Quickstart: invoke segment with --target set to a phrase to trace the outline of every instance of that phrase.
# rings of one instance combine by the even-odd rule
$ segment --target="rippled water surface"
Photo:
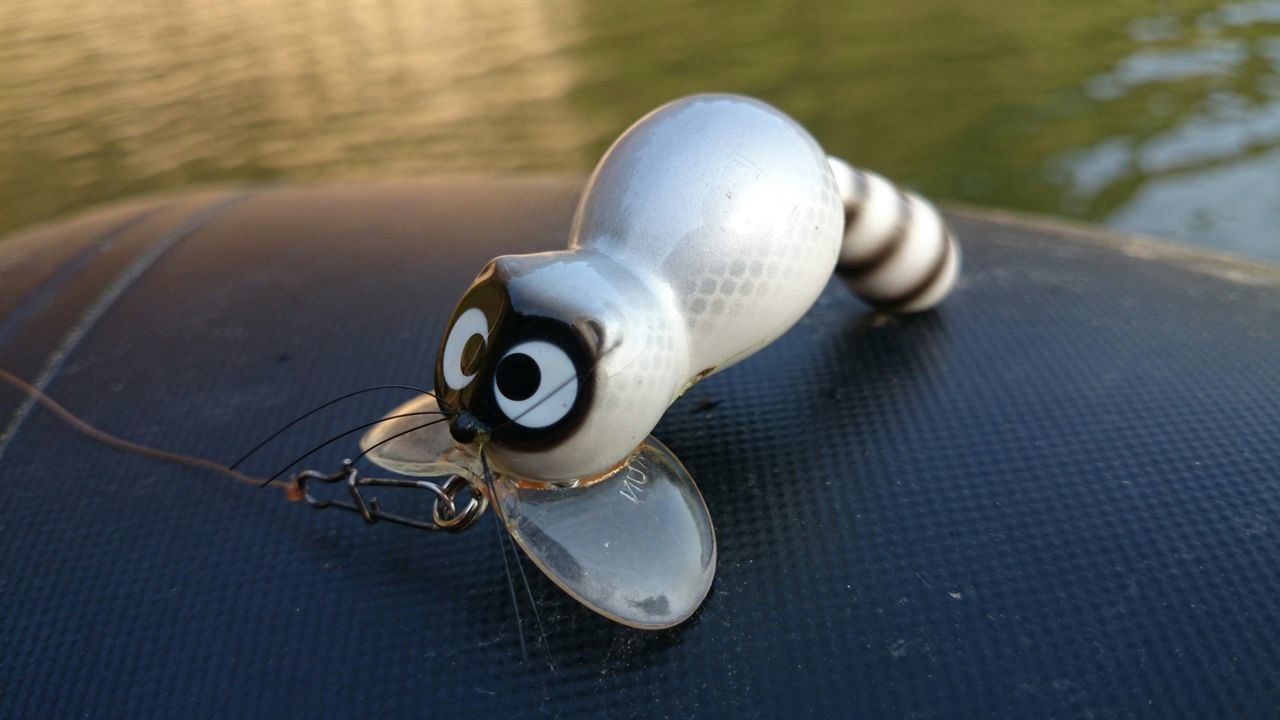
[[[694,7],[661,0],[623,3],[395,0],[165,0],[105,2],[20,0],[0,4],[0,231],[65,215],[105,200],[208,183],[388,177],[439,172],[587,171],[613,137],[641,114],[667,99],[696,91],[727,90],[759,95],[801,119],[830,151],[908,183],[933,196],[1098,220],[1117,228],[1158,233],[1209,247],[1280,261],[1280,2],[1066,2],[1041,0],[939,0],[833,3],[719,0]]]

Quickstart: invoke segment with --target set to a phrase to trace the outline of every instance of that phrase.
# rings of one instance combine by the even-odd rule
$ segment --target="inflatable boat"
[[[965,269],[950,299],[936,311],[902,318],[877,314],[833,281],[801,323],[764,351],[698,385],[671,408],[656,433],[696,475],[719,536],[719,572],[703,608],[683,626],[652,633],[621,627],[589,612],[536,572],[517,626],[494,532],[428,534],[280,501],[279,495],[93,442],[12,389],[0,387],[0,715],[7,717],[554,716],[774,717],[794,713],[845,717],[1275,716],[1280,700],[1280,268],[1078,225],[954,206],[946,214],[965,250]],[[583,179],[467,177],[338,187],[211,190],[123,203],[0,239],[0,367],[25,378],[95,427],[148,446],[229,462],[299,412],[354,389],[388,382],[429,386],[443,325],[478,268],[495,255],[563,247]],[[263,473],[331,434],[373,419],[404,397],[364,394],[301,423],[247,469]],[[354,439],[312,459],[325,468],[353,454]]]

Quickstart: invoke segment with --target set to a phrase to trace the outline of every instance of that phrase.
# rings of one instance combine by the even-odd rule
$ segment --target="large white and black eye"
[[[484,313],[478,308],[472,308],[467,310],[458,317],[447,337],[442,358],[442,371],[445,382],[452,390],[460,390],[469,385],[476,375],[474,370],[469,374],[465,371],[476,366],[475,362],[487,341],[489,330],[488,322]]]
[[[494,395],[501,411],[516,424],[530,428],[548,427],[564,418],[573,406],[578,394],[577,368],[565,351],[550,342],[534,340],[524,342],[512,347],[499,362],[494,372]]]

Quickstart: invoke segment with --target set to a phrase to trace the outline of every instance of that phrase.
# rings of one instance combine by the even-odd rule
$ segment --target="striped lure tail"
[[[954,286],[960,263],[959,245],[934,206],[919,196],[901,190],[879,175],[855,169],[840,159],[829,156],[828,160],[834,174],[845,210],[844,235],[836,272],[857,296],[880,310],[897,313],[926,311],[942,301]]]

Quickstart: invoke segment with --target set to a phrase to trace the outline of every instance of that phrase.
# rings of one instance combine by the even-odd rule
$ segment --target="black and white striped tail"
[[[959,247],[936,208],[919,196],[902,191],[879,175],[857,170],[838,158],[828,157],[843,202],[845,214],[844,236],[836,271],[855,294],[878,309],[898,313],[908,313],[926,310],[938,304],[954,286],[960,262]]]

